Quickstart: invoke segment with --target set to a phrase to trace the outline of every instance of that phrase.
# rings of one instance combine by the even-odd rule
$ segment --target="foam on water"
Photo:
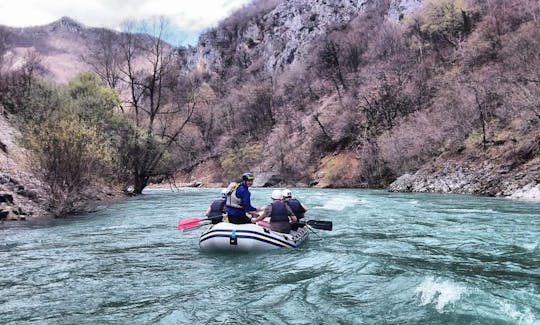
[[[147,190],[145,194],[122,201],[98,212],[64,219],[55,219],[43,225],[0,223],[0,297],[9,297],[0,301],[0,324],[149,324],[214,324],[218,323],[255,324],[540,324],[539,242],[540,234],[540,205],[496,199],[439,194],[391,193],[385,191],[352,189],[293,189],[293,195],[308,207],[307,217],[314,220],[331,220],[335,224],[332,231],[315,230],[300,248],[256,254],[205,254],[199,251],[199,237],[205,228],[181,233],[176,228],[178,220],[200,217],[219,193],[218,189],[187,188],[172,192],[165,190]],[[256,205],[269,203],[271,188],[254,188],[252,198]],[[483,209],[497,211],[486,216]],[[462,214],[463,210],[479,210]]]
[[[442,313],[445,306],[454,303],[460,299],[461,295],[465,293],[465,287],[459,285],[448,280],[435,279],[432,275],[423,280],[421,284],[415,290],[420,297],[421,302],[420,305],[423,306],[430,304],[435,304],[435,307],[438,312]]]
[[[449,213],[469,214],[477,214],[486,215],[496,213],[497,211],[487,208],[488,209],[483,209],[463,208],[446,208],[446,212]]]
[[[501,302],[500,305],[502,312],[508,316],[511,319],[515,321],[519,324],[531,325],[540,323],[540,320],[537,320],[534,314],[531,309],[525,306],[523,307],[523,311],[517,310],[513,304],[506,302]]]
[[[518,245],[524,248],[528,251],[530,252],[534,252],[540,249],[539,242],[537,241],[529,243],[525,243]]]
[[[314,207],[317,209],[322,209],[340,211],[344,210],[344,209],[352,207],[363,202],[362,201],[361,199],[350,196],[339,196],[330,199],[321,207]]]

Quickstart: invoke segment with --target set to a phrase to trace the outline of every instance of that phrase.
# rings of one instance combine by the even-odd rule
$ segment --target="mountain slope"
[[[402,1],[375,1],[275,0],[253,2],[201,36],[198,46],[178,49],[183,72],[188,72],[200,89],[201,102],[189,124],[189,165],[182,176],[187,182],[202,179],[204,184],[225,183],[247,169],[263,172],[282,184],[326,186],[385,187],[396,180],[391,190],[445,192],[505,196],[516,193],[522,188],[537,188],[540,148],[538,100],[539,48],[536,14],[540,6],[531,0],[515,0],[509,5],[479,1]],[[53,24],[35,29],[8,29],[18,40],[10,52],[13,58],[29,48],[34,48],[44,56],[55,80],[65,82],[71,74],[88,68],[80,58],[89,47],[95,46],[101,30],[88,28],[65,18]],[[69,71],[62,65],[70,61]]]
[[[311,43],[335,29],[344,27],[373,1],[363,0],[338,0],[329,2],[324,0],[299,0],[281,1],[273,0],[271,1],[257,1],[232,15],[219,24],[219,26],[201,35],[198,46],[190,55],[188,61],[188,68],[192,71],[204,72],[219,71],[228,68],[235,63],[241,63],[244,68],[252,72],[261,70],[269,74],[282,72],[299,61],[310,55]],[[422,0],[393,0],[388,2],[388,15],[397,20],[399,16],[410,12],[419,6]]]
[[[197,52],[190,62],[191,71],[214,73],[231,86],[222,100],[239,114],[250,115],[266,138],[253,137],[263,148],[262,170],[272,170],[290,182],[298,181],[323,186],[385,186],[405,173],[406,185],[393,184],[392,190],[445,192],[505,196],[515,193],[521,188],[537,189],[539,162],[538,111],[535,96],[539,90],[533,80],[537,80],[538,40],[532,31],[538,26],[534,13],[539,11],[538,5],[529,1],[515,1],[509,6],[472,1],[464,2],[447,0],[419,6],[420,1],[396,1],[388,4],[365,1],[275,1],[263,10],[258,6],[249,7],[202,36]],[[233,117],[237,130],[233,137],[249,137],[255,130],[241,126],[248,121]],[[250,146],[230,140],[226,145],[240,152]],[[255,107],[269,117],[264,119],[250,110]],[[527,53],[528,57],[520,59],[510,53]],[[223,119],[231,119],[231,113],[224,112]]]
[[[7,59],[13,59],[15,67],[17,66],[29,51],[35,51],[39,56],[41,62],[48,72],[47,76],[57,82],[64,83],[71,79],[77,74],[81,72],[90,70],[90,68],[82,59],[83,56],[88,55],[88,50],[97,40],[103,29],[93,28],[89,28],[67,17],[65,17],[48,25],[22,28],[6,28],[10,42],[10,49],[6,54]]]

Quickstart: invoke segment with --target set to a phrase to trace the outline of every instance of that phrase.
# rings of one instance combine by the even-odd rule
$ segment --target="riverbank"
[[[496,197],[503,197],[511,199],[540,202],[540,156],[520,163],[515,160],[506,160],[488,156],[474,156],[446,157],[442,156],[432,162],[424,166],[415,173],[402,175],[389,185],[388,190],[394,192],[431,192],[465,194]]]

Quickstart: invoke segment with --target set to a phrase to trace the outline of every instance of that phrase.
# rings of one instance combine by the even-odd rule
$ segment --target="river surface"
[[[317,230],[298,250],[281,249],[263,254],[228,255],[200,253],[197,240],[204,229],[180,232],[175,227],[178,220],[202,215],[210,201],[219,195],[219,189],[154,189],[91,214],[38,223],[0,223],[0,324],[540,324],[540,204],[456,195],[390,193],[370,190],[293,189],[293,194],[308,206],[310,219],[333,221],[334,231]],[[269,201],[271,189],[252,189],[253,205],[263,205]]]

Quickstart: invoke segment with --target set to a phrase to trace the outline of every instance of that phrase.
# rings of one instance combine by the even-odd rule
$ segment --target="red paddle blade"
[[[198,218],[189,218],[191,219],[180,220],[178,221],[177,228],[179,230],[188,228],[193,227],[199,224],[202,220]]]

